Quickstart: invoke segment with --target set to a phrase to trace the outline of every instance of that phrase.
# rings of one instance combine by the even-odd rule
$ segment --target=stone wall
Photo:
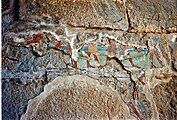
[[[3,119],[11,120],[28,119],[44,120],[53,119],[125,119],[152,120],[160,119],[175,120],[177,117],[177,91],[176,87],[177,75],[177,4],[175,0],[18,0],[3,0],[2,28],[3,26],[2,37],[2,89]]]

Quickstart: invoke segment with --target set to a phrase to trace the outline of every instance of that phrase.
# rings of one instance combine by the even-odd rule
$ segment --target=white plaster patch
[[[175,42],[177,38],[177,36],[175,34],[171,40],[173,42]]]
[[[25,42],[25,39],[23,38],[16,38],[15,37],[14,42],[19,42],[17,43],[24,42]]]

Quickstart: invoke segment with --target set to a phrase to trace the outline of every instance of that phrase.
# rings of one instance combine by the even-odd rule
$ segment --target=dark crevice
[[[143,40],[143,39],[147,34],[146,32],[139,40],[139,41]]]
[[[10,57],[6,57],[10,60],[19,62],[20,61],[16,58]]]
[[[42,57],[46,55],[44,54],[40,55],[38,52],[33,50],[33,45],[32,47],[31,45],[30,50],[35,57]]]
[[[49,80],[48,82],[48,76],[47,71],[46,69],[44,76],[43,75],[44,79],[44,84],[43,82],[44,85],[48,84]]]
[[[14,16],[12,17],[14,17],[14,21],[18,21],[19,19],[19,13],[20,5],[20,1],[18,0],[14,0],[14,6],[13,10],[14,8],[13,12]]]
[[[127,18],[128,26],[128,30],[131,30],[132,28],[130,17],[128,11],[127,7],[126,6],[125,10]]]
[[[175,68],[175,64],[173,60],[171,63],[172,65],[172,69],[177,72],[177,68]]]
[[[109,60],[113,60],[112,59],[116,61],[121,67],[124,71],[126,71],[130,78],[130,80],[133,84],[133,97],[134,101],[135,99],[134,93],[136,88],[136,84],[132,77],[131,71],[127,70],[122,63],[117,57],[112,57],[110,58],[109,59]],[[115,78],[114,76],[113,78]]]

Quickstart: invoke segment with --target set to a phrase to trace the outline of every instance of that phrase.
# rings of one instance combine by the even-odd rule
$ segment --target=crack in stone
[[[128,9],[127,9],[125,0],[123,0],[124,5],[125,9],[126,18],[128,23],[128,30],[132,29],[131,21],[128,11]]]
[[[77,24],[77,26],[67,23],[67,25],[69,25],[71,27],[75,28],[79,28],[89,30],[87,29],[94,30],[101,30],[114,31],[123,31],[125,30],[115,28],[107,27],[94,27],[88,26],[90,27],[84,26],[78,26]]]
[[[147,33],[152,34],[168,34],[177,33],[177,29],[173,28],[165,29],[161,29],[151,30],[147,28],[143,29],[142,27],[141,29],[135,28],[132,27],[130,22],[130,18],[128,18],[129,24],[128,30],[127,31],[120,29],[113,28],[109,27],[94,27],[80,26],[76,26],[68,23],[67,25],[74,28],[78,28],[88,30],[101,30],[112,31],[116,31],[114,32],[119,31],[119,32],[123,31],[121,32],[134,33],[138,33],[136,34],[141,33],[149,34]]]
[[[19,62],[20,61],[16,58],[12,57],[6,57],[10,60]]]
[[[132,108],[132,106],[131,105],[133,104],[130,99],[130,102],[126,102],[123,98],[120,92],[121,91],[117,91],[120,96],[121,100],[126,104],[130,111]],[[143,120],[144,120],[143,117],[141,117],[139,113],[136,109],[135,107],[135,111],[137,112],[132,112],[135,114],[131,114],[132,116],[138,119]],[[120,85],[122,83],[118,80],[117,79],[115,76],[111,76],[116,80],[114,81],[118,81],[116,82],[116,87],[117,87],[117,83],[119,82]],[[134,98],[133,100],[135,100]],[[117,89],[117,88],[116,88],[116,89]]]
[[[135,98],[134,93],[136,88],[136,84],[132,77],[131,71],[127,70],[122,63],[117,57],[111,57],[110,60],[112,59],[116,61],[121,67],[124,71],[126,71],[130,78],[130,80],[133,84],[133,98],[135,101]],[[113,77],[115,78],[114,75]]]
[[[140,29],[133,28],[129,30],[126,32],[131,33],[144,33],[149,34],[147,33],[152,34],[168,34],[177,33],[177,29],[175,30],[171,29],[173,30],[168,29],[164,29],[154,30],[149,30],[148,28],[146,29],[147,28],[143,29],[142,28]]]

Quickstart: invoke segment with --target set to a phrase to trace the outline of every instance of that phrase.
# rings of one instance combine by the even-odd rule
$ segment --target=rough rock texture
[[[2,87],[3,119],[9,120],[32,119],[40,120],[45,119],[123,119],[154,120],[162,119],[173,120],[177,119],[177,107],[176,109],[177,99],[176,85],[177,77],[177,4],[176,0],[3,0],[2,29]],[[56,101],[57,105],[53,106]],[[88,95],[93,94],[93,96]]]
[[[3,113],[2,116],[4,120],[13,120],[20,119],[21,115],[26,111],[27,103],[28,105],[28,100],[29,100],[40,94],[43,90],[44,85],[46,84],[44,80],[45,79],[36,79],[32,81],[27,83],[28,84],[22,85],[20,82],[20,78],[7,78],[9,79],[2,78],[2,113]]]
[[[80,27],[90,27],[97,28],[97,27],[105,29],[105,28],[112,29],[121,29],[123,30],[128,28],[128,25],[126,21],[126,17],[124,13],[124,8],[122,3],[121,8],[123,9],[117,9],[116,4],[109,0],[81,0],[77,1],[59,0],[32,0],[28,2],[21,0],[22,2],[20,3],[24,4],[23,8],[21,10],[21,16],[29,18],[30,17],[34,15],[49,14],[53,18],[57,20],[59,20],[70,25]],[[48,4],[43,4],[45,2]],[[52,8],[52,9],[49,8],[53,7]]]
[[[176,92],[177,94],[177,87],[176,89],[177,84],[176,77],[174,77],[170,82],[166,83],[162,83],[156,86],[153,91],[153,96],[159,112],[159,118],[162,119],[176,119],[177,109],[177,97]]]
[[[161,33],[166,32],[164,33],[169,33],[177,31],[176,24],[177,26],[177,7],[176,0],[136,0],[127,0],[127,4],[126,4],[129,16],[130,22],[130,27],[132,27],[133,31],[144,32],[142,31],[150,32],[154,32]]]
[[[62,77],[58,77],[51,82],[45,86],[44,90],[45,91],[35,98],[29,101],[28,107],[26,112],[21,118],[22,120],[41,119],[47,120],[48,119],[58,119],[56,120],[63,119],[74,119],[72,120],[79,119],[89,119],[87,120],[96,119],[135,119],[134,117],[129,114],[129,112],[128,108],[122,100],[120,96],[115,90],[110,87],[108,87],[103,84],[102,85],[97,81],[91,78],[84,76],[78,75],[74,75],[76,76]]]

